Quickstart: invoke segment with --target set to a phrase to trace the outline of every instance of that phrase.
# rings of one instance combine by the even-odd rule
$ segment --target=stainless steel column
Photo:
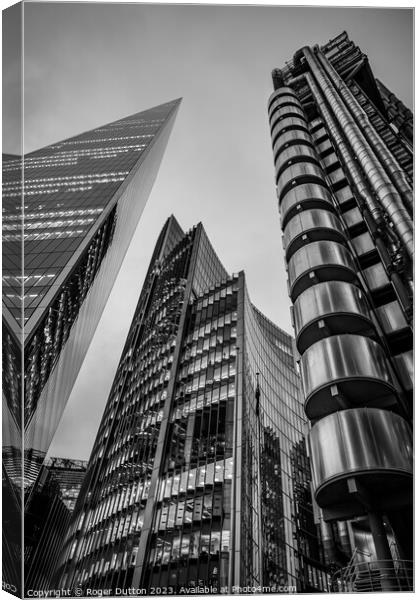
[[[337,91],[342,97],[345,103],[355,119],[357,125],[386,171],[400,194],[407,208],[412,212],[413,208],[413,191],[412,186],[404,172],[393,155],[372,125],[367,115],[349,89],[344,81],[332,66],[328,60],[320,50],[317,54],[318,60],[328,74]]]
[[[411,220],[398,192],[371,148],[362,135],[351,114],[338,94],[329,78],[318,62],[312,49],[305,47],[302,52],[315,79],[321,88],[333,111],[340,123],[341,128],[354,151],[363,170],[379,201],[388,215],[410,259],[413,260],[414,253],[413,228]]]

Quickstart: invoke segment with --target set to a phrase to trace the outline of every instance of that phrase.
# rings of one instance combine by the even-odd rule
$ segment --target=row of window
[[[171,421],[174,421],[186,418],[189,414],[194,413],[202,409],[211,405],[217,404],[227,400],[235,400],[235,381],[230,381],[229,383],[221,385],[212,385],[211,389],[199,391],[198,387],[196,393],[191,392],[193,397],[185,396],[185,395],[176,399],[176,405],[171,415]]]
[[[172,530],[175,528],[181,528],[185,525],[190,525],[194,522],[202,522],[203,528],[210,523],[212,519],[219,520],[224,515],[223,506],[223,493],[219,491],[212,493],[208,493],[197,495],[193,498],[184,499],[180,498],[176,501],[172,501],[164,503],[156,509],[153,528],[155,533],[165,530]]]
[[[156,500],[159,501],[180,495],[196,489],[201,489],[208,485],[219,484],[232,479],[233,473],[233,457],[221,460],[199,467],[173,475],[169,475],[161,481],[158,494]]]
[[[222,345],[214,338],[207,337],[199,339],[184,349],[180,361],[183,369],[187,361],[187,373],[191,374],[209,365],[214,365],[223,361],[236,357],[237,349],[235,340],[227,342]],[[211,341],[216,345],[211,347]]]
[[[230,530],[224,530],[220,531],[213,531],[210,533],[204,533],[200,531],[195,531],[178,536],[175,536],[171,541],[157,537],[156,547],[152,549],[149,558],[149,563],[154,565],[167,564],[171,561],[178,560],[183,557],[190,559],[196,559],[204,555],[219,555],[220,552],[229,552],[230,542]]]

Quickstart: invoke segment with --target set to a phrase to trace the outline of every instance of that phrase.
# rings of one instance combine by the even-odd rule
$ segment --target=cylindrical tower
[[[411,193],[409,171],[404,167],[408,148],[407,141],[389,125],[386,136],[383,130],[383,103],[368,63],[344,32],[321,49],[305,48],[297,52],[285,69],[273,71],[274,90],[268,105],[284,250],[305,401],[305,412],[312,426],[308,438],[315,498],[326,522],[337,523],[358,518],[365,522],[372,538],[383,589],[395,589],[395,566],[387,538],[394,534],[399,558],[409,558],[410,541],[395,517],[396,511],[410,516],[412,500],[411,381],[409,373],[412,354],[411,305],[413,230],[409,210]],[[370,117],[358,101],[362,96],[376,116],[381,114],[380,120]]]

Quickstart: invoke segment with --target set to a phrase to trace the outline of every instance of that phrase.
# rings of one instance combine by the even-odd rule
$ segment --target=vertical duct
[[[389,217],[402,244],[410,260],[413,260],[414,253],[413,230],[412,224],[406,209],[403,204],[401,198],[373,151],[364,139],[353,118],[338,95],[329,79],[320,66],[313,51],[309,47],[305,47],[302,52],[315,79],[323,91],[326,99],[334,112],[341,125],[343,131],[379,201]]]

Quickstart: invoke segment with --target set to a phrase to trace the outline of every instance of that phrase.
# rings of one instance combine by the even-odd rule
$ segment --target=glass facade
[[[10,495],[19,507],[22,493],[29,497],[104,307],[154,182],[181,100],[175,100],[136,114],[20,157],[7,155],[3,166],[3,377],[5,395],[3,407],[3,458],[4,486],[15,486]],[[15,554],[19,562],[22,550],[18,542]]]
[[[34,481],[42,453],[47,448],[68,396],[62,392],[60,404],[47,396],[53,379],[60,380],[61,389],[71,388],[62,384],[61,377],[74,379],[78,357],[74,357],[72,367],[65,373],[59,368],[64,348],[71,346],[74,324],[78,322],[79,335],[84,337],[84,352],[93,332],[86,332],[83,314],[98,321],[110,288],[102,279],[113,281],[134,229],[145,203],[179,102],[175,101],[134,115],[42,149],[20,158],[6,160],[4,164],[4,197],[3,220],[5,256],[19,256],[23,234],[24,272],[18,260],[4,260],[4,303],[6,320],[10,315],[22,326],[20,319],[24,315],[23,333],[20,327],[13,326],[6,329],[5,378],[11,426],[20,422],[22,410],[25,426],[25,451],[29,464],[22,480],[25,487]],[[15,346],[20,334],[25,340],[23,369],[25,374],[24,407],[21,406],[19,353]],[[89,314],[85,308],[87,295],[94,296],[93,285],[101,290],[101,301],[91,304]],[[24,192],[22,197],[21,180],[22,163]],[[146,180],[142,187],[138,185],[140,179]],[[31,456],[40,453],[31,464]]]
[[[78,497],[85,475],[87,466],[87,461],[56,457],[52,457],[46,461],[46,466],[54,480],[58,482],[60,489],[60,494],[63,502],[70,512],[74,510],[76,501]]]
[[[253,476],[241,480],[241,501],[243,506],[238,524],[242,535],[241,548],[241,570],[249,586],[261,585],[275,589],[290,585],[295,586],[297,591],[326,591],[328,587],[324,557],[312,509],[310,482],[310,468],[305,446],[304,435],[306,428],[300,381],[295,361],[292,338],[273,324],[251,303],[244,286],[244,332],[242,428],[242,468]],[[259,399],[255,398],[255,373],[259,374]]]
[[[244,274],[229,276],[212,248],[201,224],[184,235],[174,217],[169,218],[158,240],[92,452],[85,481],[62,556],[58,586],[97,589],[138,588],[181,594],[188,588],[212,587],[212,591],[226,593],[236,586],[270,586],[270,591],[281,591],[279,586],[290,585],[300,590],[326,590],[327,580],[310,501],[309,463],[304,448],[302,399],[289,336],[265,318],[251,303],[246,292]],[[260,373],[260,405],[256,409],[256,371]],[[297,545],[298,536],[305,542]]]
[[[116,193],[162,127],[176,104],[168,103],[158,107],[136,114],[25,155],[24,159],[8,157],[3,167],[3,197],[5,201],[3,215],[3,240],[5,244],[5,256],[12,258],[4,263],[4,302],[15,319],[21,324],[21,311],[23,299],[24,322],[29,333],[32,322],[28,323],[38,307],[45,309],[48,305],[48,292],[59,284],[59,277],[82,243],[98,226],[98,222],[114,198]],[[13,260],[22,237],[22,219],[25,261],[25,270],[22,276],[20,263]],[[24,203],[22,208],[22,182]]]
[[[38,479],[27,502],[25,525],[25,579],[26,589],[38,590],[48,589],[55,574],[60,550],[68,528],[70,520],[86,471],[87,462],[54,457],[48,460],[42,468]]]

